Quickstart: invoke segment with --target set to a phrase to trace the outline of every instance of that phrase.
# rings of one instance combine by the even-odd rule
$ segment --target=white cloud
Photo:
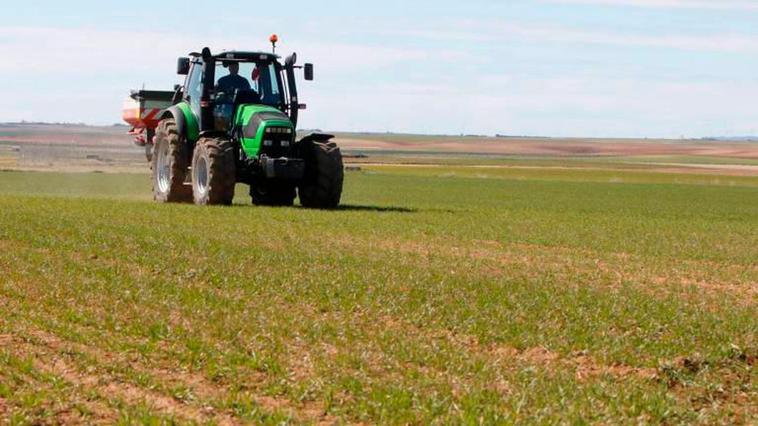
[[[169,63],[173,64],[176,57],[210,44],[214,51],[223,48],[245,50],[251,49],[249,39],[241,37],[207,38],[184,35],[180,36],[163,33],[144,31],[133,32],[101,30],[35,27],[0,27],[0,49],[3,53],[4,60],[0,61],[0,71],[36,71],[56,73],[72,73],[93,71],[148,70],[155,72],[157,64]],[[426,50],[344,43],[329,43],[305,41],[290,44],[307,53],[309,59],[315,58],[324,60],[324,64],[337,70],[361,68],[372,68],[409,60],[421,60],[429,57],[430,53]]]
[[[525,38],[560,43],[579,43],[633,47],[645,47],[666,48],[682,50],[750,53],[758,53],[758,37],[754,36],[725,33],[702,35],[671,34],[653,35],[587,30],[575,28],[554,26],[531,26],[518,25],[510,27],[504,27],[500,30],[503,34],[520,36]]]
[[[209,39],[201,35],[176,35],[146,31],[133,32],[79,28],[20,27],[0,27],[0,49],[3,53],[3,59],[0,63],[0,80],[13,87],[4,94],[9,101],[0,105],[0,121],[17,119],[76,121],[107,123],[119,121],[121,102],[132,89],[142,86],[157,89],[168,89],[179,80],[173,73],[176,57],[201,48],[207,42],[216,51],[222,48],[246,50],[267,46],[264,42],[251,47],[248,37],[217,37]],[[425,49],[343,42],[329,43],[310,40],[299,40],[293,35],[285,46],[297,46],[301,62],[316,63],[317,77],[333,90],[352,91],[354,75],[366,76],[386,70],[401,69],[400,64],[430,61],[458,61],[467,57],[466,53],[452,50],[439,54]],[[67,108],[54,111],[45,111],[52,99],[58,102],[66,102]],[[301,96],[305,99],[314,92],[311,84],[303,84]],[[279,53],[288,53],[286,49],[280,49]]]
[[[535,25],[501,20],[461,21],[445,26],[446,30],[420,25],[404,33],[442,40],[477,41],[480,50],[406,48],[401,41],[379,46],[347,42],[329,43],[291,36],[285,47],[296,46],[302,60],[317,64],[317,83],[301,85],[301,96],[309,105],[301,126],[331,130],[383,130],[440,133],[496,133],[585,136],[664,136],[756,133],[750,102],[758,96],[758,85],[724,81],[685,81],[694,77],[683,75],[681,81],[662,81],[606,74],[573,74],[557,71],[546,78],[509,74],[509,58],[500,58],[496,68],[484,69],[478,64],[462,80],[456,67],[448,74],[443,64],[481,60],[482,47],[526,41],[559,45],[566,43],[652,47],[704,51],[758,53],[758,37],[731,34],[654,36],[608,32],[552,25]],[[248,37],[209,38],[199,35],[178,36],[156,32],[24,27],[0,27],[0,81],[4,82],[5,103],[0,104],[0,120],[42,120],[111,123],[119,121],[121,101],[131,89],[145,81],[148,88],[167,88],[176,81],[173,71],[175,57],[210,43],[212,47],[241,48],[251,45]],[[410,70],[424,73],[424,79],[409,79]],[[403,35],[402,27],[393,34]],[[390,78],[378,78],[389,72]]]
[[[614,6],[626,6],[656,8],[682,8],[693,9],[716,10],[758,10],[758,4],[752,0],[542,0],[549,3]]]
[[[559,44],[580,44],[631,47],[654,48],[707,52],[744,53],[749,54],[758,53],[758,33],[729,31],[728,26],[719,31],[706,31],[689,28],[674,30],[663,27],[645,27],[643,22],[638,30],[605,29],[588,26],[576,26],[537,21],[525,22],[521,20],[492,18],[486,19],[452,19],[448,18],[430,23],[420,22],[413,25],[405,25],[389,30],[379,27],[364,30],[377,37],[392,38],[402,37],[415,42],[422,41],[438,43],[442,42],[465,49],[509,43],[528,42]],[[572,2],[585,0],[549,0]],[[758,11],[758,0],[755,5]]]
[[[703,136],[718,134],[752,134],[758,131],[751,109],[751,100],[758,96],[758,84],[743,84],[728,82],[685,82],[669,81],[653,82],[630,78],[613,78],[599,79],[591,75],[569,75],[547,78],[503,74],[485,76],[470,85],[457,85],[452,82],[440,81],[423,84],[394,84],[362,85],[349,92],[321,92],[316,88],[313,98],[319,100],[304,117],[304,126],[332,130],[429,132],[491,134],[500,133],[519,135],[656,137]]]
[[[526,23],[514,21],[490,19],[492,20],[461,20],[448,22],[444,30],[420,27],[404,30],[396,30],[394,34],[401,34],[414,38],[433,40],[461,41],[476,43],[501,43],[517,41],[544,42],[555,44],[584,44],[632,47],[660,48],[682,50],[711,52],[758,53],[758,35],[723,32],[706,34],[690,33],[667,33],[652,35],[639,32],[608,31],[558,25],[547,25],[539,23]]]

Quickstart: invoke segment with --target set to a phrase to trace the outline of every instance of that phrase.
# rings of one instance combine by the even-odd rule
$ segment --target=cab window
[[[186,93],[187,99],[194,110],[199,113],[200,107],[200,101],[202,94],[201,81],[202,83],[202,65],[199,63],[195,63],[192,67],[187,83],[187,88]]]

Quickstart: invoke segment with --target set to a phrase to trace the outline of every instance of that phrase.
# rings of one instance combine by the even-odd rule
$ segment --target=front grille
[[[269,157],[270,158],[290,157],[292,152],[292,147],[294,138],[292,134],[274,133],[264,133],[264,136],[261,142],[261,146],[260,153]]]

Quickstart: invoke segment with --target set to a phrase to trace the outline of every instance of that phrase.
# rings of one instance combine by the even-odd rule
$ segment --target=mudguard
[[[318,142],[322,143],[327,142],[335,137],[334,135],[314,132],[309,134],[301,139],[298,143]]]
[[[177,132],[190,142],[195,142],[199,136],[199,131],[197,121],[192,114],[192,112],[188,105],[184,103],[180,103],[164,110],[161,115],[160,119],[171,118],[175,120],[177,127]]]
[[[168,118],[174,118],[179,134],[186,136],[186,120],[182,111],[178,106],[175,105],[163,111],[160,117],[161,120]]]

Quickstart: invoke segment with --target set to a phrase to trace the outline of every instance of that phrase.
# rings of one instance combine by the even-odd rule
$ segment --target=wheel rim
[[[195,178],[195,184],[198,195],[203,196],[207,193],[208,189],[208,171],[207,162],[205,157],[201,156],[197,161],[193,169]]]
[[[161,192],[167,192],[170,185],[170,172],[169,149],[166,143],[162,143],[160,149],[154,154],[158,156],[157,161],[157,181],[158,187]]]

